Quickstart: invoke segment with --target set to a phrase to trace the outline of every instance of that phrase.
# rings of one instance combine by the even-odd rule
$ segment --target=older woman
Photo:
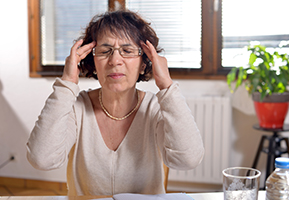
[[[53,87],[54,91],[49,97],[33,130],[27,144],[28,154],[28,160],[37,169],[48,170],[60,168],[68,158],[67,179],[69,195],[111,195],[124,192],[150,194],[164,193],[163,178],[163,162],[169,167],[182,170],[193,169],[201,162],[204,152],[201,136],[184,98],[181,94],[178,84],[173,82],[169,74],[166,58],[158,55],[158,39],[152,28],[136,13],[129,11],[115,11],[94,17],[89,24],[83,37],[74,44],[69,55],[66,60],[62,79],[56,79]],[[78,86],[80,69],[89,77],[93,77],[99,81],[101,88],[79,92]],[[136,82],[141,81],[147,81],[153,72],[156,85],[161,90],[156,94],[136,89]]]

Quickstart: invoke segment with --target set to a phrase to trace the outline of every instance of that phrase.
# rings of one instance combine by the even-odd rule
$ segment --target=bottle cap
[[[289,158],[281,157],[279,157],[275,159],[275,166],[276,168],[280,168],[284,169],[289,168]]]

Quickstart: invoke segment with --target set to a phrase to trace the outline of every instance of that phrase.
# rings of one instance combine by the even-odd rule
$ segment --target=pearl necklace
[[[140,103],[140,96],[138,90],[136,90],[137,92],[137,104],[128,114],[123,117],[120,117],[120,118],[112,116],[106,109],[103,104],[102,101],[102,93],[100,88],[99,93],[99,100],[101,107],[105,113],[108,117],[114,120],[118,120],[117,121],[123,120],[129,117],[138,107]]]

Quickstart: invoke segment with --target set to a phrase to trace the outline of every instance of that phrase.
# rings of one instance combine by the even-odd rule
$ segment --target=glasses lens
[[[111,55],[114,50],[119,50],[120,55],[123,57],[134,57],[142,55],[142,52],[140,48],[130,47],[132,46],[126,46],[118,48],[116,48],[105,46],[97,46],[99,47],[95,47],[95,56],[100,57],[107,57]]]
[[[111,47],[103,46],[97,46],[99,47],[95,47],[95,56],[102,57],[106,57],[110,55],[112,51],[112,48]]]
[[[137,48],[126,46],[122,47],[120,49],[120,54],[124,57],[135,57],[140,55],[139,53],[139,49]]]

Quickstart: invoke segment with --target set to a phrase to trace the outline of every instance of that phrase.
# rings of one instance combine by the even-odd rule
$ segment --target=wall
[[[13,154],[16,159],[0,169],[0,176],[57,181],[66,181],[65,166],[58,170],[48,171],[40,171],[32,168],[26,159],[26,149],[25,145],[30,133],[47,97],[52,91],[52,85],[55,78],[29,78],[28,44],[27,9],[27,2],[24,0],[12,0],[8,1],[3,1],[0,10],[0,25],[1,29],[0,34],[1,41],[0,56],[0,164],[7,160]],[[244,89],[240,89],[237,93],[232,96],[233,112],[233,119],[231,139],[232,149],[230,159],[230,166],[249,166],[252,164],[257,147],[262,133],[251,128],[253,124],[257,123],[251,101]],[[185,96],[196,95],[230,95],[225,81],[191,80],[175,80],[180,82],[180,86]],[[86,79],[80,79],[80,85],[81,89],[94,88],[99,86],[97,81]],[[158,90],[153,81],[139,84],[138,87],[142,89],[157,92]],[[261,156],[261,164],[265,162]]]

